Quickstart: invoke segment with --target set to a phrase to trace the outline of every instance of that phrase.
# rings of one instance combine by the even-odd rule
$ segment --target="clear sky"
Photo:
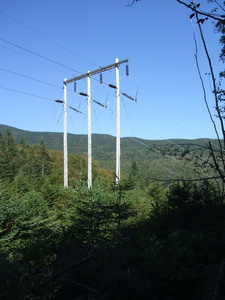
[[[126,7],[127,0],[20,0],[0,1],[0,105],[0,123],[30,131],[63,132],[63,104],[55,103],[55,99],[63,100],[63,80],[112,64],[116,58],[120,60],[129,59],[129,76],[126,76],[126,64],[120,65],[120,91],[138,99],[134,102],[121,94],[121,136],[139,137],[144,139],[201,138],[214,138],[215,134],[204,103],[203,94],[194,57],[195,50],[192,25],[188,17],[190,12],[174,0],[159,0],[155,1],[143,0],[130,7]],[[103,73],[103,81],[100,85],[99,75],[91,77],[91,94],[93,99],[108,105],[108,110],[92,102],[92,133],[116,135],[116,107],[115,90],[108,87],[108,83],[115,83],[115,69]],[[68,132],[76,134],[87,134],[87,99],[79,95],[80,91],[87,92],[87,80],[79,80],[74,93],[73,83],[68,85],[68,105],[82,111],[83,115],[68,109]],[[218,41],[220,36],[214,33],[212,22],[208,21],[203,26],[211,55],[217,71],[222,70],[222,64],[218,59],[220,48]],[[199,41],[199,62],[208,93],[209,106],[213,109],[213,96],[211,92],[210,78],[204,74],[210,71]],[[206,0],[201,0],[202,7],[210,8]],[[197,26],[193,23],[198,40]]]

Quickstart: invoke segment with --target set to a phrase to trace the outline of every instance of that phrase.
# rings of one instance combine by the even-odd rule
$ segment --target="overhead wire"
[[[57,119],[57,121],[54,127],[54,130],[56,128],[57,124],[58,124],[60,119],[61,119],[63,112],[63,107],[59,110],[58,115],[59,115]]]
[[[48,126],[47,124],[47,129],[49,132],[52,126],[53,122],[55,123],[55,119],[58,119],[58,115],[62,113],[63,109],[63,104],[59,110],[59,105],[56,103],[55,102],[54,110],[53,110],[49,119]],[[58,123],[58,122],[54,125],[54,129],[53,129],[54,131],[56,127]]]
[[[76,55],[95,65],[98,65],[83,57],[71,50],[67,48],[50,38],[42,34],[36,30],[35,30],[19,21],[0,11],[0,13],[8,18],[21,25],[25,27],[35,33],[50,41],[55,44]],[[3,39],[0,39],[12,45],[13,45],[31,53],[40,57],[48,60],[66,68],[77,72],[80,73],[82,73],[78,71],[68,67],[62,64],[47,58],[39,54],[35,53],[34,52],[17,45],[14,44]],[[126,77],[124,76],[120,78],[123,79],[121,78]]]
[[[96,113],[95,109],[94,111],[95,121],[96,121],[98,129],[100,133],[101,135],[102,133],[102,132],[99,125],[98,119]]]
[[[3,87],[0,87],[0,88],[11,91],[27,95],[39,98],[44,99],[55,101],[54,99],[49,98],[41,96],[28,93],[19,91],[17,90],[7,88]],[[169,156],[167,156],[173,160],[178,161],[178,160],[173,157]],[[168,139],[165,139],[171,143],[176,145],[177,146],[174,142]],[[188,165],[186,165],[190,168],[196,171],[196,169]],[[131,125],[131,122],[129,116],[128,117],[130,123]],[[201,172],[199,173],[201,173],[206,176],[207,176],[207,175]],[[127,115],[128,115],[127,109],[126,111]],[[198,158],[200,158],[199,156]],[[124,101],[123,102],[124,104]],[[59,122],[59,119],[58,120]],[[99,127],[99,124],[98,125]],[[132,129],[133,131],[133,128]],[[157,150],[156,151],[157,153]]]
[[[179,149],[181,149],[185,150],[186,149],[182,146],[174,142],[169,139],[166,139],[166,141],[174,145]],[[204,162],[208,162],[208,160],[201,157],[189,149],[189,150],[192,154],[195,157],[200,160]],[[200,173],[204,175],[204,176],[208,176],[208,175],[201,171],[197,170],[193,167],[188,164],[186,164],[187,167],[195,171],[200,174]],[[126,108],[125,102],[123,100],[123,102],[128,119],[132,130],[133,132],[133,127],[131,123],[130,118],[128,114],[128,112]],[[179,160],[175,158],[170,156],[171,155],[165,155],[169,158],[178,162]],[[155,151],[159,153],[160,153],[160,151],[156,149],[153,150]],[[148,146],[143,143],[142,144],[146,146]],[[135,140],[134,137],[133,140]],[[135,134],[134,135],[135,137]]]
[[[135,82],[135,86],[136,86],[141,90],[155,98],[160,101],[171,107],[176,110],[183,114],[184,114],[193,119],[204,125],[209,127],[208,125],[202,122],[198,119],[194,117],[185,111],[177,107],[170,103],[169,103],[163,99],[161,97],[157,96],[144,88],[139,85],[133,77],[129,76],[129,78],[130,78]]]
[[[26,28],[30,30],[36,34],[40,36],[54,44],[71,53],[92,64],[96,66],[98,65],[96,64],[90,60],[82,56],[74,51],[55,41],[51,38],[50,38],[36,30],[28,26],[14,18],[5,13],[1,11],[0,10],[0,14],[1,14],[17,23]]]
[[[13,74],[18,76],[23,77],[27,79],[28,79],[41,83],[54,87],[62,89],[62,87],[56,85],[48,82],[37,79],[34,78],[29,76],[25,75],[12,71],[5,69],[0,67],[0,70]]]
[[[2,89],[10,91],[17,93],[18,93],[34,97],[43,99],[52,101],[56,101],[54,99],[45,97],[43,96],[33,94],[25,92],[19,91],[20,90],[15,90],[13,89],[0,86],[0,89]]]
[[[76,72],[80,73],[79,71],[75,70],[64,65],[53,60],[47,58],[41,55],[29,50],[15,44],[10,42],[3,39],[0,39],[6,42],[23,50],[38,56],[49,61],[64,67],[65,68],[72,70]],[[52,40],[43,35],[27,26],[16,20],[12,18],[5,14],[5,15],[13,20],[18,23],[19,23],[24,26],[28,28],[38,34],[49,40],[57,45],[62,47],[66,50],[71,52],[77,55],[77,54]],[[44,97],[35,95],[23,92],[10,89],[7,89],[16,92],[21,93],[28,95],[30,95],[35,97],[44,98],[42,99],[54,100]],[[36,79],[30,78],[27,75],[27,78],[34,80]],[[47,84],[49,83],[44,82]],[[36,81],[38,81],[37,79]],[[40,80],[39,82],[41,82]],[[44,83],[43,81],[42,83]],[[49,85],[51,85],[50,83]],[[56,85],[55,87],[57,87]],[[3,88],[2,86],[1,88]],[[8,88],[4,88],[6,89]]]
[[[196,169],[196,168],[189,165],[190,164],[185,163],[185,166],[193,171],[197,172],[199,174],[206,176],[206,178],[211,179],[211,175],[210,177],[208,174],[206,174],[200,170]],[[153,148],[151,146],[146,144],[146,143],[140,141],[136,138],[132,137],[129,137],[129,138],[142,145],[148,148],[148,150]],[[169,155],[170,154],[164,154],[164,156],[171,160],[175,161],[176,162],[180,163],[180,160],[174,157]],[[154,148],[153,151],[159,154],[161,154],[160,150],[158,150]],[[203,161],[207,161],[206,159],[202,159]],[[197,156],[197,158],[202,158],[198,156]],[[174,143],[176,146],[178,145]],[[181,146],[180,148],[182,148]],[[164,181],[163,179],[162,181]]]
[[[195,137],[200,138],[208,142],[208,139],[200,137],[200,136],[186,128],[182,125],[170,120],[169,118],[161,115],[160,113],[156,112],[154,112],[158,115],[162,117],[162,122],[166,123],[165,120],[166,119],[171,123],[177,125],[175,126],[179,126],[178,130],[181,131],[180,127],[181,128],[182,128],[186,131],[192,134],[192,136],[197,136]],[[154,97],[170,106],[179,111],[187,115],[187,116],[192,118],[201,123],[203,122],[198,121],[200,120],[197,120],[192,116],[176,107],[175,106],[168,103],[166,101],[151,93],[142,88],[143,87],[138,86],[139,89],[144,91]],[[140,100],[139,102],[139,106],[145,107],[144,111],[140,110],[140,109],[141,108],[137,107],[137,110],[139,110],[145,113],[145,114],[149,114],[148,111],[148,110],[145,105],[144,106]],[[215,147],[219,148],[217,147],[219,146],[213,143]],[[203,125],[205,125],[204,122]],[[154,118],[156,118],[155,116]],[[167,124],[169,124],[168,122]]]
[[[134,137],[135,136],[136,136],[134,132],[132,124],[130,118],[128,114],[128,112],[126,108],[125,102],[124,102],[122,98],[123,105],[127,116],[132,132]]]
[[[74,69],[63,64],[51,59],[44,56],[35,52],[25,48],[16,44],[6,40],[2,38],[0,38],[0,41],[2,41],[13,46],[18,48],[22,50],[32,54],[48,61],[58,65],[65,68],[69,70],[71,70],[80,74],[82,73]]]
[[[129,123],[131,124],[130,118],[129,118],[128,114],[124,101],[123,102],[126,112],[126,113],[128,117]],[[168,139],[165,139],[168,141],[173,144],[177,146],[177,144]],[[135,100],[135,98],[128,96],[127,98],[132,99],[130,100]],[[192,154],[195,156],[199,159],[203,159],[200,157],[196,156],[196,154]],[[127,95],[127,94],[123,92],[120,93],[125,96]],[[115,86],[111,84],[112,86],[112,87],[116,88]],[[131,125],[132,129],[132,130],[134,134],[133,128]],[[183,128],[186,130],[188,129]],[[193,134],[190,130],[189,132],[191,132]],[[183,147],[179,146],[180,147],[182,148]],[[205,161],[204,158],[203,161]]]
[[[1,47],[8,50],[9,51],[13,52],[24,57],[25,57],[30,60],[34,61],[47,67],[58,71],[59,72],[65,74],[63,75],[68,74],[66,75],[71,76],[71,73],[68,73],[64,71],[58,69],[52,66],[38,60],[37,60],[32,57],[28,56],[24,54],[9,48],[0,44],[0,48]]]

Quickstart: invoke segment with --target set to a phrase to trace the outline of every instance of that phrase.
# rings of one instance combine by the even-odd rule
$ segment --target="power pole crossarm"
[[[83,79],[88,77],[89,76],[95,75],[109,70],[119,66],[124,63],[128,62],[128,59],[127,59],[125,60],[124,60],[116,62],[113,64],[91,71],[79,76],[71,78],[72,79],[66,79],[65,78],[64,83],[67,84]]]

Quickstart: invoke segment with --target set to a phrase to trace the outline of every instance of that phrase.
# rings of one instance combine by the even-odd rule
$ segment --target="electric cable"
[[[189,149],[192,155],[196,158],[204,162],[208,162],[208,160],[207,159],[203,159],[203,158],[199,156],[194,153]],[[172,141],[168,139],[165,140],[174,145],[179,149],[181,149],[185,150],[185,148],[183,146],[179,145]],[[193,170],[194,170],[199,173],[203,174],[204,176],[208,176],[208,175],[198,170],[197,170],[191,166],[187,164],[186,165],[187,167]],[[132,129],[133,131],[133,128],[131,124],[127,109],[126,108],[124,100],[123,102],[127,116]],[[179,162],[179,160],[175,158],[168,155],[166,155],[167,157],[172,159],[178,162]],[[160,151],[156,149],[153,150],[157,152],[160,153]],[[148,146],[144,144],[144,143],[142,144],[146,146]],[[133,140],[135,140],[134,138]]]
[[[22,77],[35,81],[41,83],[54,87],[62,89],[63,88],[54,84],[50,83],[37,79],[33,78],[29,76],[25,75],[15,72],[5,69],[0,67],[0,70],[16,75]]]
[[[50,38],[42,34],[36,30],[28,26],[5,13],[1,11],[0,10],[0,14],[1,14],[12,20],[17,23],[21,25],[30,30],[36,34],[42,37],[56,45],[69,52],[73,54],[90,63],[96,66],[99,66],[90,60],[84,57],[70,49],[69,49],[66,47],[57,42]]]
[[[102,133],[102,132],[100,128],[97,116],[95,110],[94,111],[95,121],[96,121],[98,129],[100,133],[101,135]]]
[[[175,106],[170,104],[157,96],[147,91],[139,86],[138,85],[139,89],[140,89],[144,91],[152,96],[165,103],[171,107],[183,113],[189,117],[190,117],[201,123],[205,126],[207,125],[203,123],[198,120],[192,116],[176,107]],[[204,138],[201,137],[195,133],[194,133],[188,129],[181,125],[176,123],[177,122],[172,121],[168,118],[164,116],[163,116],[157,112],[154,112],[158,115],[162,117],[162,122],[166,123],[165,120],[166,119],[170,122],[175,124],[180,127],[177,129],[180,131],[181,131],[180,129],[181,127],[186,131],[192,134],[192,136],[197,136],[195,137],[200,138],[208,142],[208,140]],[[142,106],[144,109],[144,111],[140,110],[140,109],[138,106],[136,109],[141,111],[145,113],[145,114],[149,114],[148,111],[148,107],[146,110],[146,105],[143,105],[141,101],[139,102],[139,106]],[[218,148],[218,145],[214,144],[213,145]],[[208,124],[207,126],[209,127]],[[129,105],[131,105],[130,103]],[[168,122],[167,124],[169,124]]]
[[[0,41],[2,41],[13,46],[18,48],[22,50],[32,54],[46,60],[58,65],[65,68],[76,72],[80,74],[82,73],[78,71],[63,64],[55,61],[56,60],[53,60],[42,55],[30,50],[20,46],[16,44],[1,38],[0,37]]]
[[[128,114],[128,112],[126,108],[124,100],[122,98],[123,105],[128,119],[131,129],[133,133],[133,136],[136,136],[134,132],[132,124],[130,118]]]
[[[54,67],[42,62],[37,60],[32,57],[30,57],[22,53],[18,52],[13,49],[11,49],[0,44],[0,48],[1,47],[8,50],[9,51],[13,52],[17,54],[25,57],[31,60],[43,65],[48,67],[49,68],[56,70],[61,73],[66,74],[70,76],[71,76],[71,74],[64,71],[58,69]]]
[[[45,97],[43,96],[41,96],[29,93],[16,90],[13,89],[0,86],[0,88],[6,90],[22,94],[34,97],[43,99],[48,100],[55,101],[54,99]]]

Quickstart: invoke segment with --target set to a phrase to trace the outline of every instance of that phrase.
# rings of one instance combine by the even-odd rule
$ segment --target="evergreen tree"
[[[0,135],[0,152],[1,150],[0,157],[0,165],[1,175],[0,173],[1,178],[6,179],[12,181],[16,175],[17,172],[19,167],[18,156],[18,154],[16,144],[14,138],[11,133],[10,130],[7,130],[4,136]]]

